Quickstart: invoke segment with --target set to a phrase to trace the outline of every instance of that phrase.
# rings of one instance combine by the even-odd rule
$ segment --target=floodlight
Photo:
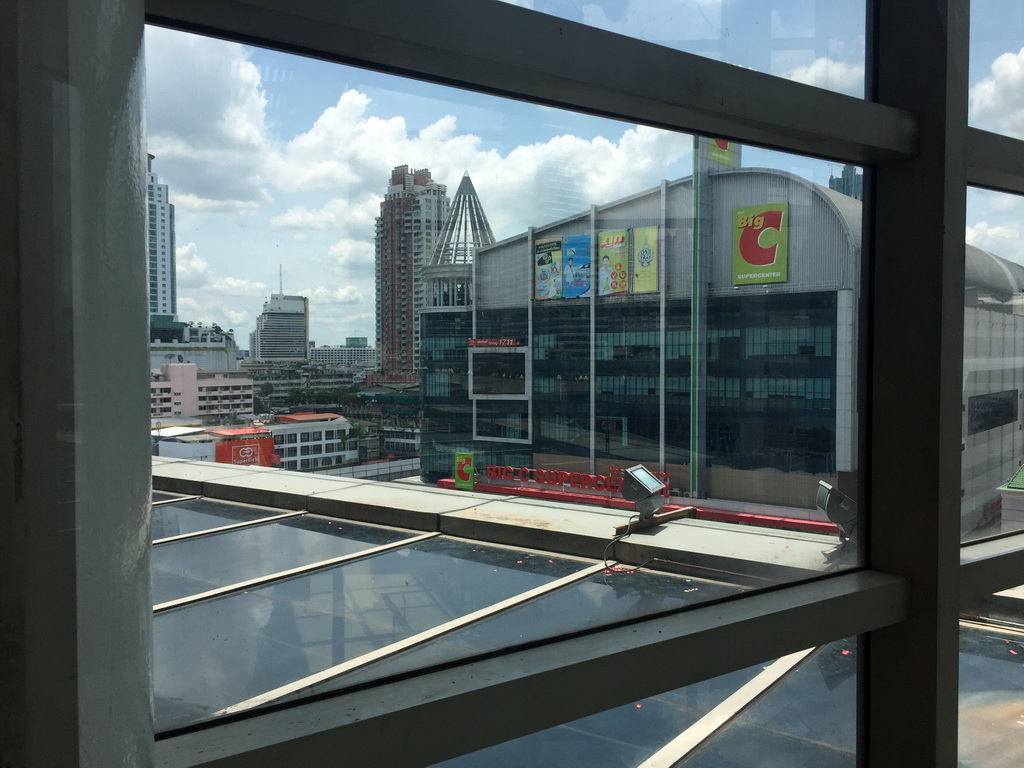
[[[665,483],[658,479],[652,472],[642,465],[638,464],[623,470],[626,476],[622,489],[623,496],[626,500],[635,502],[635,509],[641,521],[649,519],[664,505],[665,501],[661,495],[665,487]]]
[[[839,491],[824,481],[819,481],[819,485],[816,495],[815,504],[820,511],[824,512],[830,521],[840,528],[840,545],[824,553],[828,562],[834,562],[845,556],[849,547],[850,553],[855,552],[857,533],[858,517],[857,504],[853,499]]]

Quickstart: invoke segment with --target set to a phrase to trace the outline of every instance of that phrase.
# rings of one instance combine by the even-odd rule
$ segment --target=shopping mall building
[[[424,311],[424,480],[452,477],[454,452],[472,452],[478,473],[488,466],[530,467],[603,475],[640,462],[666,475],[673,495],[709,500],[722,509],[808,515],[820,479],[856,495],[858,394],[855,374],[861,343],[856,320],[861,304],[861,201],[781,170],[738,167],[740,148],[730,144],[725,156],[701,140],[696,205],[692,176],[533,229],[476,252],[473,307],[436,307]],[[1019,402],[1023,389],[1020,369],[1011,364],[1014,344],[1024,340],[1020,299],[1024,278],[1023,267],[967,246],[966,327],[985,326],[981,334],[966,334],[962,526],[964,533],[999,514],[998,487],[1024,460]]]

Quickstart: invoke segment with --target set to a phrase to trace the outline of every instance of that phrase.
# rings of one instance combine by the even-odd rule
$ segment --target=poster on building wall
[[[562,265],[562,238],[536,240],[534,245],[535,255],[535,282],[534,297],[538,300],[561,298],[563,286]]]
[[[657,292],[659,285],[658,277],[659,239],[659,227],[654,226],[633,229],[633,293],[648,293]]]
[[[732,166],[734,162],[733,152],[734,144],[726,140],[718,139],[710,139],[710,161],[722,164]]]
[[[235,440],[225,440],[215,443],[215,462],[239,465],[276,466],[272,437]]]
[[[776,203],[765,205],[734,208],[733,233],[733,285],[761,284],[786,282],[788,278],[788,203]]]
[[[563,298],[578,298],[590,296],[591,276],[591,235],[575,235],[564,238],[563,249]]]
[[[629,232],[625,230],[601,232],[599,238],[598,258],[599,262],[599,288],[598,295],[602,296],[628,294],[629,260]]]
[[[455,453],[454,478],[454,485],[458,489],[474,491],[475,479],[474,456],[470,453]]]

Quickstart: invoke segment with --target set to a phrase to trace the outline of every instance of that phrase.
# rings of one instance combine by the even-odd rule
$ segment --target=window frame
[[[872,183],[865,209],[865,276],[869,349],[865,374],[861,438],[866,487],[868,566],[862,571],[751,595],[732,604],[747,617],[722,623],[719,609],[698,609],[685,615],[708,626],[698,642],[682,626],[662,627],[660,640],[627,646],[614,631],[561,640],[488,662],[436,672],[351,695],[358,714],[345,722],[336,701],[323,700],[162,739],[155,745],[158,763],[236,765],[320,764],[344,754],[369,763],[388,752],[388,765],[416,765],[482,747],[671,687],[853,633],[866,633],[860,761],[871,766],[956,765],[957,715],[956,646],[960,600],[1024,583],[1024,534],[961,547],[956,524],[959,506],[964,232],[967,185],[1024,194],[1024,141],[966,127],[969,0],[868,0],[868,90],[876,102],[848,97],[587,27],[493,0],[380,0],[331,4],[301,0],[126,0],[126,26],[105,19],[125,51],[141,34],[142,8],[151,23],[620,119],[865,165]],[[60,589],[44,617],[55,627],[71,627],[42,665],[26,662],[28,686],[38,697],[57,671],[55,694],[87,691],[51,710],[51,721],[72,723],[74,759],[107,736],[113,750],[147,735],[137,716],[100,722],[101,699],[88,675],[95,663],[106,587],[145,593],[145,570],[73,588],[79,564],[123,560],[111,554],[108,528],[124,535],[121,552],[133,552],[131,532],[104,520],[87,532],[45,487],[37,493],[60,514],[58,531],[82,530],[77,539],[37,540],[15,561],[33,575],[32,552],[53,572]],[[126,94],[138,114],[139,85],[113,80],[116,86],[76,102],[67,84],[58,85],[34,128],[54,124],[57,170],[46,183],[58,190],[75,154],[67,147],[92,125],[67,115],[121,114]],[[70,356],[75,366],[56,380],[63,402],[78,402],[76,428],[85,430],[106,415],[95,368]],[[3,308],[6,328],[31,315],[28,298],[45,280],[60,286],[76,262],[60,253],[40,263],[39,275],[15,274],[0,285],[16,285],[25,307],[12,303]],[[0,10],[0,38],[22,51],[38,48],[43,13],[22,0]],[[102,687],[111,700],[137,701],[136,660],[147,655],[148,621],[142,602],[133,640],[108,644],[112,653],[128,650],[134,665]],[[43,445],[54,445],[65,425],[47,399],[25,447],[31,481],[38,483]],[[18,189],[17,202],[59,212],[61,224],[91,210],[71,189],[66,200]],[[63,54],[84,68],[67,81],[87,90],[110,57],[84,56],[69,44]],[[84,516],[110,475],[101,471],[77,480],[74,515]],[[134,504],[141,465],[129,458],[124,476],[109,491],[115,500]],[[22,88],[39,86],[15,47],[3,46],[3,63],[14,61]],[[142,174],[133,199],[140,202],[132,235],[145,231]],[[132,275],[144,309],[145,269],[120,262]],[[408,727],[418,738],[380,740],[392,725]],[[69,1],[59,9],[66,28],[83,20]],[[914,702],[914,728],[895,729],[890,723],[905,721],[907,700]],[[33,156],[31,147],[18,153],[21,184]],[[31,349],[13,377],[30,383]],[[126,438],[134,421],[111,425],[111,436]],[[599,60],[595,53],[613,45],[620,53],[613,61]],[[451,722],[473,722],[453,740]],[[442,680],[456,692],[439,698],[435,688]],[[33,246],[18,245],[23,271]],[[50,393],[26,393],[28,407]],[[906,301],[907,280],[913,281],[916,302]],[[113,459],[73,454],[80,463]],[[659,627],[650,621],[637,627],[645,635]],[[929,253],[929,270],[920,270],[920,253]],[[4,410],[5,434],[15,419]],[[15,92],[20,109],[32,100]],[[5,378],[4,394],[19,389]],[[52,323],[62,306],[43,316]],[[552,695],[533,696],[539,684]],[[13,514],[30,511],[20,500]]]

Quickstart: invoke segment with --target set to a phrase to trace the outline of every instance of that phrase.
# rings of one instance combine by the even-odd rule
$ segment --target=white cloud
[[[362,270],[364,274],[372,275],[374,265],[375,251],[373,241],[342,238],[329,248],[328,254],[334,258],[337,264],[346,269]]]
[[[348,305],[362,303],[364,299],[363,295],[355,286],[351,285],[342,286],[333,288],[321,285],[313,289],[308,289],[301,292],[301,294],[310,297],[311,301],[324,302],[331,302]]]
[[[795,67],[780,75],[784,78],[853,96],[863,96],[864,84],[864,70],[863,63],[853,64],[824,57],[813,60],[810,64]]]
[[[268,197],[262,177],[263,158],[269,143],[265,121],[266,101],[260,82],[260,74],[241,45],[154,27],[146,27],[148,152],[156,156],[154,169],[174,190],[180,205],[199,210],[237,210],[240,205],[264,202]]]
[[[270,225],[276,228],[302,230],[343,230],[350,233],[365,235],[374,231],[374,221],[380,210],[380,205],[383,195],[379,192],[365,191],[360,199],[346,198],[336,198],[329,200],[322,208],[311,210],[303,206],[296,206],[270,219]]]
[[[1018,53],[1004,53],[994,60],[991,66],[991,74],[978,82],[969,90],[969,115],[971,123],[977,127],[1024,139],[1024,47]]]
[[[996,255],[1018,263],[1024,264],[1024,225],[1012,224],[992,224],[988,221],[983,220],[967,227],[966,232],[966,242]]]

